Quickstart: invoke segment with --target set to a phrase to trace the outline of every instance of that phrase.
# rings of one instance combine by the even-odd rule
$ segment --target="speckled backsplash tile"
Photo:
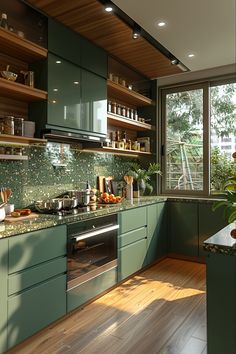
[[[31,146],[25,149],[29,157],[29,161],[0,161],[0,186],[8,187],[12,189],[13,193],[10,202],[15,204],[15,207],[24,207],[31,204],[34,201],[58,195],[66,190],[84,186],[83,182],[89,181],[91,187],[96,186],[97,180],[97,176],[101,175],[108,176],[112,176],[116,180],[122,180],[129,168],[130,163],[135,160],[128,157],[116,156],[111,154],[97,153],[90,153],[68,148],[68,145],[52,144],[50,147],[39,147]]]

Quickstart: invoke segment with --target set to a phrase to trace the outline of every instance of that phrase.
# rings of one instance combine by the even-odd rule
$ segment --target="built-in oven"
[[[114,268],[117,268],[117,234],[118,230],[117,215],[113,214],[86,220],[69,224],[68,229],[67,277],[67,290],[72,289]]]

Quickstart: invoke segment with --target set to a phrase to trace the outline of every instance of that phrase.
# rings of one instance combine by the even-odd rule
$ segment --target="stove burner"
[[[43,214],[48,214],[62,216],[72,215],[76,215],[87,212],[94,211],[101,209],[108,206],[104,205],[97,205],[95,204],[93,205],[82,207],[78,207],[78,208],[56,211],[44,211]]]

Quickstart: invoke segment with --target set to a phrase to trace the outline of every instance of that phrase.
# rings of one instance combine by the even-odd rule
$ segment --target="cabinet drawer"
[[[136,208],[122,212],[120,214],[120,227],[121,225],[120,233],[122,234],[127,232],[141,227],[146,225],[146,207],[139,207],[141,208]]]
[[[106,271],[95,278],[89,280],[78,286],[72,289],[67,292],[67,312],[69,312],[85,303],[113,286],[117,283],[117,268]]]
[[[124,247],[119,250],[118,251],[119,268],[118,269],[118,279],[119,281],[124,279],[129,276],[141,269],[145,264],[146,254],[147,240],[143,239],[138,241]]]
[[[118,248],[120,248],[137,241],[146,237],[146,233],[147,229],[146,227],[142,227],[142,228],[137,229],[126,233],[119,236],[118,239]]]
[[[19,273],[15,273],[9,276],[8,281],[8,295],[11,295],[15,293],[23,290],[43,281],[65,272],[67,268],[66,257],[58,258],[51,261],[46,262],[37,266],[30,268]]]
[[[8,302],[8,348],[9,348],[17,344],[57,319],[63,316],[66,312],[66,275],[62,275],[58,277],[34,287],[18,295],[9,297]]]
[[[9,274],[25,269],[57,257],[66,255],[66,244],[67,238],[66,225],[59,226],[27,233],[20,236],[13,237],[9,239]]]

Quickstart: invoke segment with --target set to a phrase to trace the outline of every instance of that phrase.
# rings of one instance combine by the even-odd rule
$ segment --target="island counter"
[[[232,229],[236,228],[236,222],[235,222],[227,226],[204,242],[204,247],[208,254],[206,258],[207,284],[207,353],[210,354],[236,354],[236,240],[231,237],[230,233]]]

